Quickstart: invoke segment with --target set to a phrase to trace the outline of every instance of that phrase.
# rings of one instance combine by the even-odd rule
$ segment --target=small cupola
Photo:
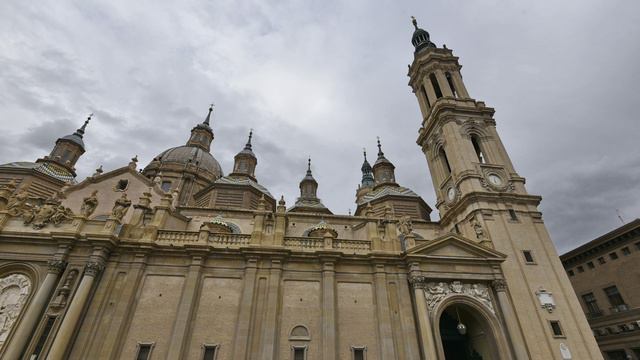
[[[208,111],[208,114],[203,122],[197,125],[191,130],[191,134],[190,138],[186,144],[188,146],[198,147],[208,152],[210,151],[211,142],[213,141],[214,135],[211,127],[210,126],[211,117],[213,109],[213,105],[212,103]]]
[[[300,183],[299,188],[300,186],[300,197],[304,199],[317,199],[317,193],[318,183],[313,177],[310,166],[311,160],[309,157],[308,162],[308,168],[305,176]]]
[[[257,159],[255,155],[252,150],[252,137],[253,131],[251,130],[249,134],[248,140],[243,150],[238,153],[234,158],[234,167],[233,171],[229,176],[245,176],[250,178],[255,181],[255,170],[257,163]]]
[[[383,152],[382,152],[380,139],[378,137],[377,141],[377,145],[379,150],[377,159],[372,168],[373,170],[373,174],[376,187],[383,185],[391,185],[398,186],[395,179],[395,171],[394,173],[395,166],[385,157]]]
[[[364,160],[361,169],[362,174],[361,187],[373,187],[374,185],[374,180],[373,171],[371,166],[366,157],[366,151],[367,150],[363,149]]]
[[[79,158],[85,151],[85,147],[83,139],[87,126],[93,115],[94,114],[90,114],[82,126],[76,130],[73,134],[68,135],[61,138],[57,139],[55,146],[48,157],[43,160],[54,162],[64,167],[73,172],[75,165]]]
[[[412,22],[414,26],[415,30],[413,34],[411,42],[415,48],[415,53],[417,53],[423,49],[428,48],[434,48],[437,46],[432,42],[430,41],[430,37],[428,32],[418,27],[416,18],[411,15]]]

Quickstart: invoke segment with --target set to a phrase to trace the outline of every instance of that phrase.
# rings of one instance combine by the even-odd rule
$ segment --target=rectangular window
[[[616,286],[615,285],[603,289],[608,298],[611,305],[611,306],[617,310],[621,310],[625,308],[627,306],[626,305],[623,299]]]
[[[559,321],[550,321],[550,324],[552,331],[554,337],[564,337],[563,332]]]
[[[579,273],[583,273],[584,271],[584,267],[582,266],[578,266],[577,269]]]
[[[604,257],[600,257],[596,260],[598,260],[599,264],[604,264],[606,263],[606,259],[605,261]]]
[[[203,355],[203,360],[215,360],[217,350],[217,346],[211,345],[204,345],[203,348],[204,348]]]
[[[601,311],[598,306],[595,297],[593,293],[588,293],[583,295],[582,296],[583,300],[585,304],[589,315],[592,317],[601,315]]]
[[[146,343],[140,343],[139,345],[138,352],[136,358],[136,360],[148,360],[150,357],[152,346],[152,344]]]
[[[530,250],[523,250],[523,254],[524,258],[527,263],[535,263],[534,259]]]
[[[595,267],[594,263],[590,261],[591,262],[587,262],[587,265],[589,269],[594,269]]]
[[[627,247],[625,247],[621,249],[622,254],[626,256],[630,255],[631,252],[629,248]]]
[[[574,276],[575,274],[573,270],[568,270],[567,272],[569,276]]]
[[[365,348],[352,348],[353,354],[353,360],[365,360]]]
[[[618,256],[616,252],[613,252],[609,254],[610,258],[613,260],[619,259],[618,258]]]
[[[293,350],[293,360],[306,360],[306,347],[294,347]]]
[[[515,221],[519,220],[518,219],[517,215],[515,211],[516,210],[510,209],[508,209],[509,214],[510,216],[510,220]]]

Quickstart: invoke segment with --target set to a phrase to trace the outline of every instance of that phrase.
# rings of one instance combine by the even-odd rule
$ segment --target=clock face
[[[456,192],[455,188],[451,187],[450,187],[447,192],[447,197],[449,201],[450,201],[454,200],[456,193]]]
[[[498,175],[494,174],[490,174],[488,177],[489,182],[494,185],[498,186],[502,185],[502,180]]]

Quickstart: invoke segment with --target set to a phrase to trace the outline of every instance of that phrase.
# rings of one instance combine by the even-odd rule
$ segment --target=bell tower
[[[439,211],[442,231],[454,232],[507,255],[501,270],[504,275],[515,310],[514,315],[523,336],[527,355],[523,349],[516,358],[547,359],[561,359],[560,346],[568,346],[576,359],[601,359],[597,345],[548,233],[538,208],[542,197],[528,194],[525,188],[525,179],[517,173],[497,132],[494,109],[471,97],[463,81],[459,59],[445,45],[439,47],[431,41],[429,33],[419,27],[413,17],[414,32],[411,41],[415,49],[413,63],[408,67],[409,85],[417,98],[422,116],[417,142],[426,157],[436,195],[436,206]],[[560,323],[564,332],[560,338],[550,326]],[[551,293],[552,301],[545,297]]]

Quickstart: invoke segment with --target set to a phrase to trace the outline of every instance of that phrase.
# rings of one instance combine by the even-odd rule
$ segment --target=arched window
[[[445,75],[446,78],[449,86],[454,96],[454,97],[458,97],[458,95],[455,87],[453,81],[451,74],[448,72],[446,72]]]
[[[449,176],[451,172],[451,167],[446,154],[443,148],[440,148],[439,153],[440,161],[442,162],[444,171],[445,171],[445,176]]]
[[[486,161],[484,154],[481,149],[478,137],[476,135],[472,135],[471,137],[471,141],[473,145],[475,151],[479,162],[481,163],[485,163]]]
[[[429,75],[430,80],[434,89],[436,96],[436,98],[440,99],[443,95],[435,75],[433,73]]]
[[[423,84],[421,88],[421,89],[423,97],[425,100],[425,104],[427,105],[427,109],[429,109],[431,106],[426,90]]]

